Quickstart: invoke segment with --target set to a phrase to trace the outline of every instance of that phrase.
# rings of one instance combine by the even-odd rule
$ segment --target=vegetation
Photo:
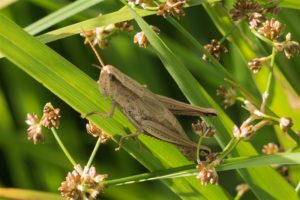
[[[300,88],[299,70],[300,34],[298,27],[300,3],[296,0],[225,0],[169,0],[165,1],[143,0],[112,1],[108,0],[47,1],[37,0],[28,1],[4,0],[0,4],[0,71],[0,114],[1,118],[0,131],[0,198],[17,199],[153,199],[299,199],[300,179],[299,167],[300,161]],[[97,50],[104,63],[112,65],[153,92],[195,105],[217,109],[217,117],[207,116],[203,117],[179,116],[179,120],[190,139],[201,145],[209,146],[213,152],[208,155],[198,155],[194,163],[190,161],[172,144],[141,134],[137,140],[130,138],[124,141],[120,150],[115,152],[121,137],[135,132],[136,128],[120,110],[116,110],[111,118],[99,115],[87,115],[94,111],[109,113],[112,99],[106,97],[98,90],[99,69],[93,67],[99,60],[92,51],[91,45]]]

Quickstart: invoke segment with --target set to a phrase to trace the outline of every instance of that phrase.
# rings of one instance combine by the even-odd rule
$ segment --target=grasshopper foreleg
[[[115,101],[112,101],[110,108],[110,109],[109,113],[102,112],[98,111],[94,111],[89,113],[82,117],[85,118],[92,115],[96,114],[104,117],[111,118],[113,116],[115,109],[117,105]]]
[[[137,129],[138,130],[134,133],[124,136],[122,136],[119,142],[119,146],[116,148],[114,149],[117,151],[119,151],[120,150],[125,139],[131,138],[131,137],[135,138],[136,137],[143,132],[141,131],[143,130]]]

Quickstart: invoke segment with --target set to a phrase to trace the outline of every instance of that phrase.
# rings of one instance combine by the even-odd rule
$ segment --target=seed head
[[[274,44],[275,48],[279,51],[284,51],[285,55],[288,59],[290,59],[298,54],[299,54],[300,50],[300,44],[298,42],[294,41],[291,40],[291,33],[288,33],[284,42],[277,42]]]
[[[166,2],[161,4],[160,5],[157,11],[157,15],[160,15],[166,18],[168,16],[171,14],[175,17],[179,19],[180,17],[185,16],[185,13],[183,9],[186,3],[186,0],[166,0]]]
[[[39,140],[39,142],[43,142],[44,140],[44,136],[42,132],[42,126],[37,115],[33,113],[29,113],[28,112],[27,117],[25,122],[29,125],[29,128],[27,130],[27,139],[29,140],[33,140],[34,144],[36,144]]]
[[[215,130],[210,126],[208,125],[203,121],[198,120],[197,123],[192,123],[192,128],[194,132],[198,135],[202,137],[202,136],[205,137],[211,137],[215,134]]]
[[[96,170],[93,166],[89,168],[85,167],[83,171],[80,165],[76,165],[73,171],[68,173],[66,180],[61,183],[61,185],[58,190],[60,191],[62,196],[66,198],[68,200],[87,200],[85,199],[94,200],[101,193],[103,192],[104,188],[104,181],[107,177],[107,175],[97,174],[96,175]]]
[[[250,124],[243,123],[239,129],[236,125],[235,125],[233,129],[233,133],[234,137],[238,138],[236,139],[248,140],[255,132],[253,128],[253,125],[248,125]]]
[[[50,102],[44,106],[43,115],[41,122],[44,127],[49,128],[53,128],[51,127],[58,128],[60,124],[60,120],[61,116],[60,113],[60,109],[58,108],[54,108]]]
[[[267,60],[266,57],[263,57],[259,58],[255,58],[248,62],[248,65],[250,69],[253,73],[255,73],[259,72],[262,66],[266,61]]]
[[[263,146],[262,151],[262,153],[267,155],[274,154],[279,152],[279,148],[278,145],[277,145],[273,143],[268,143],[268,144]]]
[[[218,175],[214,167],[213,168],[209,168],[204,164],[206,163],[200,162],[197,166],[197,167],[199,171],[198,176],[197,174],[197,179],[199,179],[202,185],[212,184],[213,185],[217,185],[218,183]]]
[[[127,0],[129,5],[133,8],[136,8],[134,7],[139,6],[143,8],[144,9],[153,5],[153,3],[154,5],[153,0]]]
[[[289,117],[281,117],[280,120],[280,125],[279,123],[280,128],[283,132],[287,132],[289,128],[291,128],[293,126],[293,122],[291,118]]]
[[[226,47],[220,44],[221,43],[214,39],[212,39],[210,44],[203,45],[205,46],[204,47],[212,56],[218,60],[220,59],[222,53],[227,53],[228,51]],[[203,60],[207,61],[209,60],[208,56],[204,54],[202,57]]]
[[[85,32],[80,34],[81,36],[85,37],[85,39],[84,43],[87,44],[89,40],[94,46],[97,45],[101,48],[103,49],[107,47],[111,36],[120,31],[124,31],[129,32],[133,31],[133,27],[128,20],[124,22],[122,22],[114,24],[110,24],[106,26],[97,27],[96,29],[88,31]]]
[[[231,17],[233,21],[246,20],[249,24],[250,28],[254,28],[258,26],[260,24],[265,21],[264,12],[264,10],[262,6],[254,0],[237,0],[234,5],[234,6],[230,11]]]
[[[104,132],[104,131],[99,128],[94,124],[90,121],[86,124],[86,126],[87,132],[94,137],[100,137],[101,139],[101,143],[103,143],[108,142],[106,141],[110,139],[110,138],[111,137]]]
[[[222,103],[225,109],[233,105],[234,105],[234,104],[236,100],[236,96],[237,96],[236,92],[232,87],[228,88],[225,88],[227,87],[221,85],[217,90],[217,95],[222,99]]]
[[[284,26],[278,21],[273,18],[270,20],[266,20],[263,24],[263,26],[258,29],[258,33],[259,33],[265,37],[273,41],[276,41],[282,33],[284,28]]]
[[[140,46],[138,47],[142,47],[145,48],[149,46],[149,42],[144,32],[138,32],[134,37],[134,38],[133,42],[138,44]],[[160,33],[159,27],[158,29],[156,26],[151,26],[152,30],[158,34]]]

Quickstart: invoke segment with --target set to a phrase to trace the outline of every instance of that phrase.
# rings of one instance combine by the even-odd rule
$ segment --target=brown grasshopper
[[[179,115],[202,116],[216,115],[216,111],[211,108],[204,108],[188,104],[163,96],[154,94],[144,86],[140,84],[111,65],[105,65],[98,54],[93,45],[89,42],[99,61],[102,68],[98,82],[100,91],[102,95],[110,97],[112,100],[111,108],[107,116],[112,117],[115,109],[117,106],[123,112],[137,129],[135,133],[122,137],[120,141],[120,146],[125,138],[137,136],[142,133],[163,141],[173,144],[190,160],[196,161],[197,144],[189,139],[177,119],[173,114]],[[211,152],[209,148],[205,146],[201,146],[201,149],[207,152]],[[103,113],[97,112],[92,112],[87,115],[89,115],[97,113],[103,115]]]

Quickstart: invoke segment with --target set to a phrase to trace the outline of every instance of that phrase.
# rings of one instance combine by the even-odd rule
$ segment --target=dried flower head
[[[236,96],[237,96],[236,92],[232,87],[228,88],[225,88],[227,87],[221,85],[217,90],[217,95],[222,99],[222,103],[225,109],[233,105],[234,105],[234,104],[236,100]]]
[[[263,146],[262,151],[262,153],[267,155],[274,154],[279,152],[279,148],[278,145],[277,145],[273,143],[268,143],[268,144]]]
[[[211,137],[215,134],[215,130],[210,126],[203,121],[198,120],[197,123],[192,123],[192,128],[194,132],[198,135],[202,137]]]
[[[149,46],[149,42],[144,32],[138,32],[134,37],[134,38],[133,42],[138,44],[140,46],[138,47],[142,47],[145,48]],[[149,26],[153,29],[152,30],[158,34],[160,33],[160,29],[155,26]]]
[[[92,135],[94,137],[100,137],[101,139],[101,143],[105,143],[106,141],[110,139],[110,136],[105,133],[104,131],[99,128],[93,123],[90,120],[86,125],[86,129],[88,133]]]
[[[118,28],[118,30],[126,32],[131,32],[135,29],[134,28],[130,21],[123,21],[125,22],[120,22],[115,24],[116,28]]]
[[[28,112],[27,117],[25,122],[29,125],[29,128],[27,130],[27,139],[29,140],[33,140],[33,141],[35,145],[38,141],[43,142],[44,140],[44,135],[42,133],[42,128],[41,124],[37,115],[33,113],[32,113],[29,114]]]
[[[241,197],[248,191],[249,191],[250,188],[248,184],[241,184],[236,187],[237,195],[235,196]]]
[[[218,60],[220,59],[222,53],[226,53],[228,52],[227,48],[220,44],[221,43],[214,39],[212,39],[210,44],[208,44],[204,45],[204,47],[212,56]],[[207,61],[209,60],[208,56],[204,54],[202,57],[203,60]]]
[[[175,17],[179,19],[180,17],[185,16],[185,13],[183,9],[186,3],[186,0],[166,0],[166,2],[161,4],[160,5],[157,11],[157,15],[160,15],[166,18],[169,14],[171,14]]]
[[[279,124],[280,128],[283,132],[287,132],[289,128],[291,128],[293,126],[293,122],[291,118],[289,117],[282,117],[280,118],[280,122]]]
[[[236,137],[238,139],[247,140],[255,133],[253,125],[248,124],[244,123],[243,123],[240,128],[235,125],[233,129],[233,133],[234,137]]]
[[[96,198],[99,194],[103,192],[104,188],[104,181],[107,177],[107,175],[97,174],[96,175],[96,170],[93,166],[89,168],[85,167],[83,171],[80,165],[76,165],[73,171],[68,173],[66,180],[61,183],[61,185],[58,190],[60,191],[62,196],[66,198],[68,200],[84,200],[88,199],[92,200]]]
[[[54,108],[50,102],[44,106],[43,115],[41,122],[44,127],[49,128],[53,128],[51,127],[58,128],[60,124],[60,120],[61,116],[60,113],[60,109],[58,108]]]
[[[218,175],[214,167],[212,168],[208,168],[204,162],[200,162],[197,166],[197,167],[199,171],[198,176],[197,174],[197,179],[199,179],[202,185],[206,185],[210,183],[210,184],[215,185],[219,184],[218,183]]]
[[[144,9],[153,5],[153,3],[154,5],[153,0],[127,0],[129,5],[133,8],[136,8],[134,7],[139,6],[143,8]]]
[[[263,57],[259,58],[255,58],[248,62],[248,65],[250,69],[253,73],[255,73],[259,72],[262,66],[268,59],[269,58]]]
[[[254,28],[258,26],[260,24],[265,21],[264,13],[265,11],[261,5],[254,0],[237,0],[234,5],[232,9],[230,11],[231,17],[233,21],[245,20],[249,23],[250,27],[250,28]]]
[[[286,36],[285,41],[283,42],[276,42],[274,45],[275,48],[279,51],[284,51],[285,55],[288,59],[290,59],[298,54],[299,54],[300,50],[300,44],[298,42],[294,41],[291,40],[291,33],[288,33]]]
[[[282,33],[284,28],[284,27],[280,22],[273,18],[270,20],[266,20],[263,24],[263,26],[258,29],[258,33],[267,38],[273,41],[276,41]]]
[[[80,34],[81,36],[85,37],[85,39],[84,43],[87,44],[89,40],[94,46],[98,44],[99,47],[103,49],[106,48],[111,37],[113,35],[119,31],[124,31],[129,32],[133,31],[133,27],[130,23],[129,21],[126,21],[122,22],[114,24],[110,24],[106,26],[97,27],[96,29],[88,31],[85,32]]]

